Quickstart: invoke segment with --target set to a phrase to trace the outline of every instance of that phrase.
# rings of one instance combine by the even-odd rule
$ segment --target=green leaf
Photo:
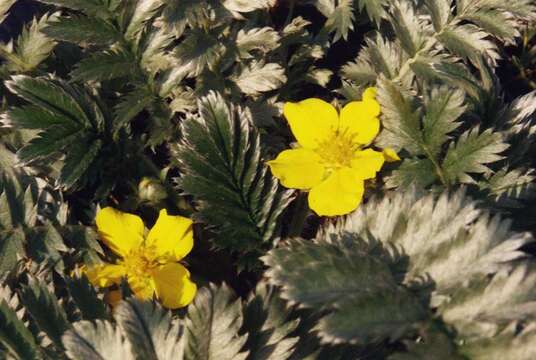
[[[246,341],[246,335],[239,335],[239,331],[242,324],[242,305],[231,290],[225,285],[218,287],[213,285],[205,287],[199,290],[193,303],[189,305],[186,320],[185,342],[186,340],[184,360],[245,360],[249,353],[240,351]]]
[[[347,40],[349,31],[353,30],[354,28],[353,22],[355,19],[353,12],[354,11],[353,4],[353,0],[340,0],[337,6],[331,14],[326,22],[325,27],[331,32],[335,31],[334,42],[335,42],[341,39]]]
[[[257,62],[252,62],[249,66],[244,68],[237,77],[235,81],[241,91],[248,95],[256,95],[260,93],[278,89],[286,82],[287,78],[285,74],[285,70],[279,64],[271,63],[266,64]]]
[[[298,337],[292,337],[292,333],[297,329],[299,323],[299,319],[292,319],[293,313],[284,300],[281,299],[278,289],[261,282],[257,286],[255,293],[251,295],[244,307],[244,316],[243,331],[248,333],[248,338],[244,348],[249,350],[248,360],[277,360],[290,358],[295,346],[299,339]]]
[[[479,30],[476,26],[469,24],[464,24],[464,25],[449,27],[448,29],[444,29],[437,37],[440,42],[449,50],[455,54],[465,59],[468,59],[474,62],[478,62],[479,56],[486,55],[491,61],[496,62],[499,58],[496,45],[492,42],[486,39],[488,34]]]
[[[21,299],[26,309],[40,330],[44,332],[60,350],[64,347],[61,339],[63,334],[71,327],[64,309],[60,305],[55,295],[49,292],[44,284],[34,282],[29,285],[24,287],[21,293]]]
[[[109,321],[96,320],[95,322],[87,321],[81,321],[74,324],[74,329],[67,331],[63,337],[63,342],[68,358],[75,360],[99,360],[112,359],[133,360],[135,359],[128,343],[126,343],[118,329],[116,329]]]
[[[358,5],[359,3],[359,10],[361,11],[365,9],[370,19],[374,20],[378,27],[382,19],[386,17],[386,13],[384,9],[389,3],[385,0],[359,0]]]
[[[386,180],[386,186],[389,188],[408,189],[414,186],[418,188],[425,188],[435,183],[438,179],[435,166],[429,159],[404,159],[402,163]]]
[[[397,84],[380,76],[378,83],[378,95],[377,97],[382,109],[381,121],[384,129],[378,140],[383,147],[391,147],[396,149],[403,148],[407,149],[412,155],[418,155],[423,153],[423,137],[421,129],[421,109],[417,107],[415,97],[408,91]]]
[[[181,64],[182,71],[193,77],[200,75],[206,67],[211,68],[214,66],[221,56],[224,50],[222,45],[216,38],[211,35],[199,30],[192,30],[188,35],[175,50],[174,54]]]
[[[175,148],[174,156],[182,173],[179,185],[184,192],[193,196],[198,205],[197,218],[215,229],[216,234],[213,240],[215,246],[241,252],[258,251],[266,247],[271,247],[278,235],[278,219],[289,202],[289,192],[280,190],[276,181],[269,173],[262,160],[258,133],[252,126],[250,113],[227,103],[219,94],[212,93],[200,100],[198,105],[200,117],[187,119],[183,124],[184,140]]]
[[[65,162],[63,167],[61,170],[59,181],[66,188],[72,188],[75,184],[91,166],[102,149],[102,141],[98,139],[85,138],[83,142],[80,142],[74,150],[66,154]]]
[[[435,157],[441,150],[442,145],[449,139],[448,134],[458,128],[461,124],[455,121],[467,110],[464,105],[465,95],[463,91],[443,86],[444,87],[434,87],[429,94],[425,102],[426,110],[422,120],[423,126],[423,140],[428,149]]]
[[[271,283],[282,286],[282,296],[303,306],[321,310],[322,317],[317,327],[322,338],[331,341],[370,343],[388,337],[394,339],[405,338],[408,343],[413,342],[415,325],[419,330],[424,341],[437,330],[443,332],[462,348],[473,341],[485,341],[491,337],[501,340],[501,330],[513,322],[532,321],[534,312],[534,294],[532,290],[536,284],[536,269],[532,263],[522,260],[527,256],[521,249],[535,239],[528,233],[512,233],[510,223],[477,208],[477,204],[460,191],[451,195],[421,195],[414,191],[394,193],[381,199],[372,199],[350,216],[323,227],[314,241],[290,240],[287,246],[272,250],[264,259],[269,268],[267,274]],[[443,326],[424,327],[422,321],[431,317]],[[513,336],[509,341],[513,345],[516,340]],[[447,328],[456,329],[450,333]]]
[[[39,0],[40,2],[67,8],[74,10],[81,11],[87,14],[87,15],[99,17],[105,19],[111,17],[110,9],[106,6],[108,1],[98,0]]]
[[[14,93],[31,103],[32,105],[10,110],[6,117],[6,122],[16,127],[42,130],[18,152],[19,159],[23,162],[29,162],[45,158],[60,153],[65,153],[66,157],[60,176],[60,183],[66,188],[70,188],[80,181],[90,169],[90,165],[101,153],[105,116],[100,104],[83,88],[69,84],[62,80],[55,77],[32,78],[18,75],[13,77],[11,81],[6,82],[6,86]],[[87,149],[79,145],[86,144]],[[31,120],[26,116],[32,116]]]
[[[0,50],[0,56],[5,57],[8,63],[8,69],[14,72],[20,73],[33,71],[44,61],[48,58],[56,45],[55,41],[45,35],[42,31],[47,25],[51,21],[56,18],[57,14],[42,16],[39,20],[35,19],[24,27],[21,34],[17,39],[15,49],[10,51],[1,45]]]
[[[9,9],[17,0],[0,0],[0,24],[7,18]]]
[[[275,5],[275,0],[223,0],[222,5],[226,8],[231,11],[242,12],[250,12],[261,9],[267,9]]]
[[[137,0],[132,4],[136,3],[135,4],[132,10],[128,25],[125,31],[125,35],[126,39],[133,39],[143,30],[145,25],[150,19],[154,17],[159,9],[163,4],[163,0]]]
[[[136,65],[134,56],[130,52],[121,50],[115,51],[108,51],[100,53],[95,53],[91,56],[84,59],[78,63],[76,67],[71,73],[73,80],[78,81],[86,81],[90,80],[99,81],[103,81],[123,77],[135,75],[136,71]]]
[[[19,256],[24,255],[24,247],[23,247],[25,238],[23,232],[20,230],[0,230],[0,279],[4,278],[6,273],[11,272],[15,268],[18,261]]]
[[[302,240],[291,240],[286,247],[274,249],[263,259],[269,267],[267,274],[272,284],[282,287],[282,297],[293,303],[318,310],[330,310],[330,314],[323,318],[316,327],[323,341],[334,343],[344,342],[365,344],[384,340],[389,338],[396,339],[415,323],[424,317],[424,312],[412,296],[397,285],[389,264],[382,260],[382,256],[368,256],[369,249],[375,246],[359,239],[333,239],[314,242]],[[404,309],[401,314],[393,314],[393,309]]]
[[[337,310],[321,319],[317,327],[324,341],[333,342],[354,342],[363,344],[380,342],[387,338],[391,341],[397,340],[414,327],[416,322],[426,318],[426,313],[416,298],[406,291],[399,289],[395,291],[386,291],[358,294],[350,299],[337,303]]]
[[[182,330],[177,321],[172,321],[170,314],[159,307],[150,303],[142,303],[134,299],[130,299],[122,302],[117,308],[114,316],[119,326],[129,341],[136,358],[142,360],[162,360],[167,359],[182,358],[183,346],[179,339],[182,334]]]
[[[108,314],[106,306],[104,302],[98,298],[97,294],[93,286],[88,281],[87,277],[83,276],[84,277],[66,277],[65,280],[69,294],[76,304],[78,309],[79,309],[83,319],[87,320],[108,319]]]
[[[121,35],[112,25],[102,19],[85,16],[74,16],[70,17],[59,17],[57,21],[51,22],[42,30],[45,34],[55,39],[82,44],[88,44],[107,45],[112,44],[119,40]]]
[[[5,300],[1,300],[0,305],[0,342],[7,350],[10,355],[19,360],[34,359],[39,359],[41,358],[38,347],[32,333],[28,330],[23,322],[17,318],[16,312],[8,306]]]
[[[122,101],[117,104],[115,110],[114,129],[115,133],[125,126],[136,116],[148,106],[153,103],[155,99],[154,95],[146,88],[137,88],[122,97]]]
[[[370,38],[366,39],[366,46],[360,52],[355,62],[349,63],[342,67],[342,74],[345,78],[353,81],[359,85],[374,84],[381,73],[387,78],[392,80],[399,72],[401,64],[403,58],[402,51],[397,44],[384,39],[381,35],[377,34],[374,39]]]
[[[263,53],[267,53],[277,48],[279,44],[280,36],[272,27],[264,27],[262,28],[255,28],[247,30],[241,29],[238,33],[236,39],[236,44],[240,58],[245,59],[254,57],[251,54],[255,49]]]
[[[403,49],[412,57],[420,50],[424,43],[425,39],[422,29],[422,25],[413,7],[409,2],[397,0],[395,1],[391,11],[391,22],[396,35],[400,42]]]
[[[452,5],[452,0],[425,0],[425,3],[430,13],[432,20],[433,25],[436,32],[440,32],[449,21],[452,11],[451,9]]]
[[[33,78],[22,75],[12,76],[12,80],[6,82],[6,85],[10,91],[35,105],[43,108],[56,115],[67,118],[72,124],[62,121],[62,125],[66,125],[72,128],[84,124],[90,124],[91,122],[81,105],[72,94],[80,91],[56,77]],[[40,128],[46,128],[45,126]]]
[[[500,133],[495,133],[490,129],[480,133],[479,128],[477,127],[467,131],[460,136],[456,144],[451,143],[444,159],[442,166],[446,178],[449,183],[453,183],[458,180],[463,183],[473,183],[474,181],[469,173],[485,173],[491,170],[485,165],[499,161],[503,158],[500,154],[510,146],[502,141],[502,137]]]

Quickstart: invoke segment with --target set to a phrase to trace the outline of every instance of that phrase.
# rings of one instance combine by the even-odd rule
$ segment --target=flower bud
[[[140,182],[138,186],[138,195],[140,200],[143,201],[153,203],[157,203],[165,199],[167,196],[166,190],[159,180],[152,178],[144,177]]]

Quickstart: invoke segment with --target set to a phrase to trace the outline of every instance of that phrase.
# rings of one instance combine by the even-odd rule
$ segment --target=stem
[[[289,9],[289,11],[283,27],[283,28],[287,26],[291,21],[293,17],[294,12],[296,3],[296,0],[290,0]]]
[[[297,197],[295,201],[295,205],[293,213],[293,217],[289,227],[288,237],[297,237],[301,236],[304,226],[306,219],[309,213],[308,203],[307,199],[308,193],[304,192],[300,192]]]
[[[442,169],[435,157],[430,151],[427,146],[423,144],[423,149],[425,153],[428,158],[432,163],[441,182],[448,190],[449,187],[449,183],[446,179]]]

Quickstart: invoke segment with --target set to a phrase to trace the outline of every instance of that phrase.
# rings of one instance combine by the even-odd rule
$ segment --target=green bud
[[[145,177],[139,182],[138,189],[139,198],[141,201],[153,203],[157,203],[167,198],[167,193],[164,187],[158,179]]]

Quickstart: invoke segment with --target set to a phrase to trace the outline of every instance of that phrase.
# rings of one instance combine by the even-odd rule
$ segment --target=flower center
[[[360,149],[360,144],[355,141],[355,136],[347,131],[345,130],[337,130],[330,135],[327,139],[320,143],[316,151],[322,159],[326,167],[333,169],[344,167],[350,167],[352,160],[355,156],[356,151]]]
[[[122,261],[126,269],[128,276],[133,276],[142,278],[150,276],[151,271],[160,264],[159,260],[154,247],[149,247],[141,246],[140,248],[132,250],[126,255]]]

